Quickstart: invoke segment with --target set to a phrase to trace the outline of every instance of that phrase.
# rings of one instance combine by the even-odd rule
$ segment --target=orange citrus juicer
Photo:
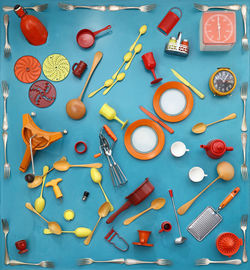
[[[33,120],[29,114],[24,114],[23,117],[23,121],[22,136],[23,140],[26,145],[26,150],[23,159],[19,168],[20,171],[25,172],[28,168],[31,161],[31,154],[30,149],[29,140],[31,136],[36,135],[32,140],[33,157],[37,150],[41,150],[44,149],[54,142],[62,138],[63,134],[67,134],[67,131],[65,130],[62,132],[48,132],[41,129],[35,124]]]

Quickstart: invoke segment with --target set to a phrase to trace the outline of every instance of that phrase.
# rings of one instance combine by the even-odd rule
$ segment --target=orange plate
[[[128,152],[134,157],[141,160],[147,160],[152,159],[159,155],[163,148],[165,143],[165,136],[163,131],[161,127],[155,122],[151,120],[147,119],[141,119],[132,123],[127,129],[125,133],[124,140],[125,145]],[[158,137],[158,143],[155,148],[151,152],[145,153],[141,153],[136,151],[131,142],[131,137],[133,133],[137,128],[143,126],[147,126],[152,128],[156,133]]]
[[[191,113],[193,106],[193,97],[191,92],[188,87],[183,84],[179,82],[172,81],[163,84],[158,88],[154,95],[153,102],[153,106],[156,113],[160,118],[166,121],[171,122],[178,122],[183,120]],[[162,95],[165,91],[169,90],[171,89],[175,89],[181,91],[184,95],[186,99],[186,106],[185,108],[180,114],[176,115],[169,115],[167,114],[163,111],[162,110],[160,106],[160,99]]]

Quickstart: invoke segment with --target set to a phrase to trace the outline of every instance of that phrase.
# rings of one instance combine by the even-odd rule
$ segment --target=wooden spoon
[[[56,161],[53,165],[54,169],[56,169],[58,171],[66,171],[70,168],[72,167],[76,167],[93,168],[100,168],[102,167],[102,163],[83,164],[77,165],[71,165],[68,161],[64,160],[58,160],[60,161]]]
[[[34,208],[30,203],[26,203],[25,206],[28,209],[36,214],[40,217],[46,222],[47,222],[49,230],[53,233],[57,235],[60,235],[62,232],[62,230],[60,226],[57,222],[50,222],[47,220],[37,212]]]
[[[94,228],[88,237],[84,240],[84,244],[86,245],[90,245],[89,244],[91,240],[95,230],[97,226],[101,219],[102,218],[106,217],[109,214],[110,210],[110,203],[108,202],[104,202],[106,203],[102,204],[98,211],[99,218]]]
[[[156,199],[151,202],[151,206],[147,209],[143,211],[138,214],[127,219],[123,222],[124,225],[128,225],[136,219],[145,213],[152,209],[157,210],[161,209],[165,204],[166,200],[163,198],[158,198]]]
[[[81,93],[79,97],[75,99],[70,100],[67,104],[66,107],[66,111],[69,117],[76,120],[83,118],[86,112],[86,108],[82,101],[81,101],[85,90],[94,71],[97,66],[102,58],[103,54],[99,51],[95,54],[91,69],[85,84]]]
[[[221,179],[227,181],[231,181],[234,176],[234,168],[230,163],[223,161],[224,162],[220,162],[217,166],[217,169],[218,177],[214,180],[205,188],[196,196],[194,198],[183,205],[177,210],[178,214],[181,215],[185,214],[186,212],[191,206],[198,197],[202,194],[213,184],[219,179]]]
[[[192,131],[193,133],[200,134],[205,132],[208,126],[212,125],[219,122],[228,120],[235,119],[237,117],[236,113],[233,113],[224,118],[217,121],[213,122],[209,124],[199,123],[194,126],[193,125]]]

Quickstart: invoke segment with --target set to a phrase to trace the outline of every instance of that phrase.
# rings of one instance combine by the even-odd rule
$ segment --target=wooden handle
[[[95,230],[98,224],[101,219],[101,218],[100,216],[94,228],[88,237],[84,240],[84,244],[86,245],[90,245],[89,244],[91,240]]]
[[[221,178],[219,177],[218,177],[214,180],[205,188],[196,196],[191,200],[186,203],[179,208],[178,209],[177,211],[179,215],[182,215],[186,213],[186,212],[191,206],[198,197],[202,194],[213,184],[219,179]]]
[[[91,69],[85,84],[81,93],[79,97],[77,98],[80,100],[81,100],[84,92],[86,88],[93,73],[95,69],[99,63],[102,58],[103,55],[102,52],[99,51],[95,54]]]
[[[192,85],[190,84],[189,86],[196,95],[197,95],[202,99],[206,98],[204,97],[206,96],[202,93]]]
[[[126,219],[123,223],[124,225],[128,225],[134,221],[136,219],[153,208],[150,207],[149,208],[139,213],[138,214]]]
[[[218,123],[223,121],[235,119],[237,117],[236,113],[233,113],[229,115],[224,118],[217,121],[213,122],[209,124],[207,124],[207,126],[214,125],[212,124]]]
[[[102,168],[103,164],[102,166],[102,163],[93,163],[91,164],[87,164],[73,165],[69,165],[72,167],[77,167],[92,168]]]
[[[38,213],[30,203],[26,203],[25,206],[25,207],[31,211],[36,214],[40,217],[45,221],[48,223],[48,221]]]
[[[219,209],[223,209],[226,205],[228,205],[229,202],[239,193],[240,189],[241,188],[237,187],[222,201],[222,202],[219,207]]]

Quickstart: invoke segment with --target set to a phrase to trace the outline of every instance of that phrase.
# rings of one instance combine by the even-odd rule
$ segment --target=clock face
[[[228,70],[219,70],[215,75],[213,79],[213,83],[214,87],[217,91],[222,93],[226,93],[231,91],[235,85],[235,79],[232,73]]]
[[[204,43],[216,44],[223,44],[234,43],[235,41],[236,23],[235,18],[235,14],[231,12],[209,12],[206,14],[204,14],[203,21],[203,27]]]

